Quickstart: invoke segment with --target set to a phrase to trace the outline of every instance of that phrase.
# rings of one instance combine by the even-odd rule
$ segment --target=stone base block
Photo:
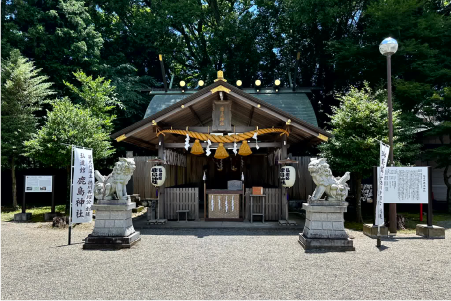
[[[48,212],[50,213],[45,213],[44,216],[44,220],[47,221],[53,221],[53,218],[56,217],[61,217],[65,215],[62,213],[54,213]]]
[[[437,226],[433,225],[434,226],[428,226],[425,224],[417,224],[416,227],[416,235],[422,236],[428,238],[439,238],[444,239],[445,237],[445,229],[442,227]]]
[[[363,234],[370,237],[377,240],[378,226],[374,226],[371,224],[363,224]],[[383,237],[388,237],[388,228],[385,226],[381,226],[380,229],[380,236]]]
[[[136,205],[135,203],[121,204],[108,204],[105,203],[101,204],[96,204],[91,207],[96,211],[96,215],[95,224],[92,236],[107,237],[127,237],[135,232],[132,222],[132,210]]]
[[[317,238],[308,238],[303,235],[303,233],[299,233],[299,244],[303,247],[305,251],[315,250],[336,251],[355,251],[355,247],[353,246],[353,242],[350,238],[343,239],[339,239]]]
[[[128,236],[93,236],[91,233],[86,239],[82,249],[93,249],[97,250],[106,249],[118,249],[129,248],[141,240],[140,232],[135,232]]]
[[[31,220],[32,214],[33,213],[17,213],[19,214],[14,214],[14,221],[23,222]]]

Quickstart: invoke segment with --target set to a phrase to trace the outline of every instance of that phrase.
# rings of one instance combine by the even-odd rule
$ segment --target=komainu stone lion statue
[[[308,169],[312,177],[314,182],[317,186],[313,193],[313,195],[309,197],[309,201],[319,201],[325,191],[328,201],[344,201],[348,195],[349,188],[346,183],[350,178],[350,173],[346,172],[344,176],[335,178],[332,174],[331,170],[325,158],[311,158],[308,167]]]
[[[95,171],[95,177],[97,181],[95,185],[94,195],[96,199],[101,200],[128,200],[126,189],[126,185],[131,178],[136,167],[135,163],[133,158],[121,158],[116,163],[111,174],[107,176],[102,176],[98,170]]]

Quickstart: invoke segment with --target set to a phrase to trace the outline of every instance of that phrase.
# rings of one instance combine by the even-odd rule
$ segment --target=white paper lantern
[[[296,176],[295,172],[295,168],[291,166],[284,166],[281,168],[280,177],[280,178],[282,182],[282,186],[290,188],[291,187],[294,185]]]
[[[165,167],[161,166],[153,166],[151,169],[151,181],[152,185],[157,186],[161,186],[163,185],[165,181],[166,175]]]

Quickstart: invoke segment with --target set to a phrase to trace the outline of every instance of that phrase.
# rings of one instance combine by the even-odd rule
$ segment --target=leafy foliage
[[[379,165],[380,140],[388,145],[388,110],[385,101],[385,93],[380,90],[374,93],[366,82],[361,90],[352,86],[347,94],[340,94],[336,97],[340,100],[340,107],[334,109],[331,118],[332,133],[334,136],[326,143],[320,145],[321,156],[326,158],[334,171],[343,172],[350,171],[356,183],[355,193],[357,205],[357,223],[362,221],[360,198],[361,191],[360,186],[362,178],[366,178],[371,175],[372,167]],[[393,147],[395,163],[408,164],[415,158],[419,150],[419,145],[411,144],[410,133],[405,131],[399,117],[400,111],[393,111]]]
[[[66,167],[70,165],[71,145],[87,147],[93,149],[94,160],[106,158],[114,153],[109,136],[113,125],[112,123],[116,116],[109,113],[120,104],[115,97],[114,87],[110,86],[110,81],[106,81],[102,78],[93,79],[82,72],[76,72],[74,75],[81,85],[80,89],[69,83],[65,83],[80,99],[80,104],[74,104],[70,99],[66,97],[61,100],[55,100],[51,102],[53,109],[52,111],[47,111],[47,122],[39,131],[35,137],[25,143],[28,148],[28,155],[42,162],[51,166],[62,167]]]
[[[34,112],[40,110],[42,104],[48,97],[55,93],[49,88],[53,85],[47,81],[48,76],[39,75],[41,70],[36,68],[33,63],[22,56],[18,50],[13,50],[8,60],[2,60],[1,79],[2,83],[1,104],[1,129],[2,141],[1,145],[2,155],[2,159],[9,159],[7,160],[2,160],[2,165],[8,165],[11,157],[15,156],[16,158],[24,153],[24,148],[23,141],[28,140],[37,130],[37,121]]]

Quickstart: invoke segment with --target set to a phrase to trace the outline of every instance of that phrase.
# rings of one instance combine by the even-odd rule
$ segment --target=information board
[[[429,198],[428,183],[428,167],[387,167],[386,170],[384,182],[384,188],[383,203],[428,203]],[[378,168],[378,174],[379,172],[379,166]]]
[[[25,176],[25,192],[52,192],[52,176]]]

